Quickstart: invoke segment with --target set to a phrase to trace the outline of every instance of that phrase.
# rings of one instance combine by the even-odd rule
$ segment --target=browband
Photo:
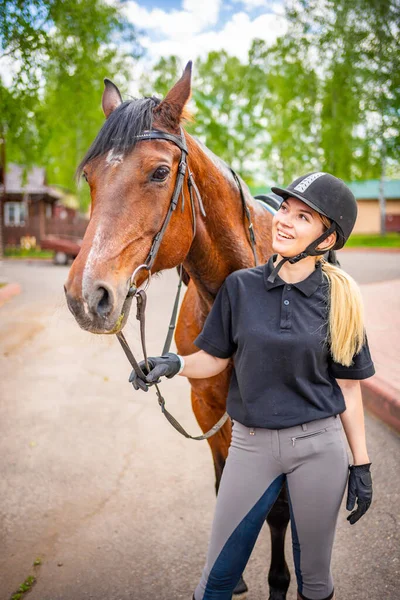
[[[188,150],[186,144],[184,136],[178,136],[159,130],[156,129],[152,130],[146,130],[142,133],[133,137],[137,140],[142,140],[163,139],[174,143],[184,152],[188,155]]]

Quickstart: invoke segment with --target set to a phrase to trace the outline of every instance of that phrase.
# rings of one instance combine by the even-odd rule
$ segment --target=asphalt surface
[[[160,413],[154,392],[134,392],[127,381],[130,368],[114,336],[94,336],[80,330],[65,306],[62,286],[67,276],[67,268],[47,264],[6,261],[0,266],[0,275],[21,284],[23,292],[0,309],[0,600],[8,600],[27,576],[34,573],[38,580],[29,595],[29,600],[189,600],[202,570],[215,501],[213,468],[207,443],[188,441],[175,432]],[[333,558],[333,568],[338,600],[378,600],[399,598],[399,509],[400,503],[399,438],[383,424],[367,415],[368,446],[373,463],[374,503],[367,515],[353,528],[347,522],[344,506],[340,514]],[[149,323],[147,335],[150,354],[158,354],[162,347],[175,292],[176,274],[171,270],[152,282],[148,305]],[[380,276],[383,258],[387,280],[399,278],[398,255],[353,253],[343,254],[342,263],[362,284]],[[247,600],[262,600],[268,597],[267,573],[270,557],[269,528],[264,527],[246,570]],[[192,432],[199,431],[190,407],[189,385],[183,377],[162,383],[169,410]],[[134,350],[140,355],[138,331],[133,314],[125,332]],[[287,600],[296,600],[290,533],[287,538],[287,559],[293,577]],[[42,565],[32,567],[37,558]]]

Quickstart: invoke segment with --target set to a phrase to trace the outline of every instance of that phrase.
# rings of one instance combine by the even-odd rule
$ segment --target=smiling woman
[[[325,228],[317,212],[309,207],[303,202],[291,196],[283,202],[273,221],[273,249],[284,256],[292,257],[297,255],[301,252],[324,232]],[[324,253],[327,247],[333,246],[336,239],[336,233],[332,232],[328,237],[324,246]]]
[[[357,498],[357,508],[347,518],[352,525],[368,510],[372,497],[370,463],[366,446],[360,386],[359,381],[375,374],[365,335],[359,289],[342,270],[325,262],[322,256],[330,248],[342,248],[353,229],[357,212],[355,198],[342,180],[325,173],[312,173],[299,178],[286,189],[272,188],[284,200],[274,216],[272,227],[272,246],[276,253],[265,265],[232,273],[221,288],[201,333],[194,342],[202,353],[182,356],[171,354],[149,358],[148,373],[141,381],[133,373],[132,380],[135,389],[145,389],[163,375],[170,378],[177,374],[193,379],[211,377],[225,371],[232,356],[235,367],[228,396],[227,409],[233,421],[232,442],[221,482],[206,563],[192,600],[229,600],[235,585],[248,560],[264,519],[286,481],[290,500],[293,546],[299,600],[329,600],[334,598],[330,561],[338,512],[347,481],[348,461],[341,433],[339,414],[353,455],[354,465],[350,467],[347,509],[353,510]]]

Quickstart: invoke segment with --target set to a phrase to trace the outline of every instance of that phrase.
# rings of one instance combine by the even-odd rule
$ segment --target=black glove
[[[177,354],[168,352],[166,355],[159,357],[149,357],[148,362],[150,369],[148,372],[144,361],[142,361],[138,364],[147,377],[145,381],[141,378],[137,376],[136,372],[132,370],[129,380],[132,384],[135,390],[139,390],[148,391],[148,386],[159,382],[159,377],[164,376],[171,378],[178,373],[181,367],[181,363]]]
[[[347,518],[351,525],[355,524],[366,512],[370,506],[372,499],[372,480],[370,470],[371,463],[363,465],[349,466],[348,494],[347,499],[346,510],[353,511],[357,499],[357,507]]]

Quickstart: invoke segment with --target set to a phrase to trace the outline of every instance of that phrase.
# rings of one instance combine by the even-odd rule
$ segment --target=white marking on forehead
[[[124,158],[122,153],[116,153],[114,149],[111,149],[108,153],[107,157],[106,158],[106,163],[111,166],[116,166],[123,163]]]

